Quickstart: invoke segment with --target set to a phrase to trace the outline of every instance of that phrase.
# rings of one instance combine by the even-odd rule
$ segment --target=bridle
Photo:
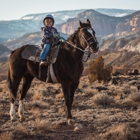
[[[80,33],[83,29],[86,29],[91,30],[92,34],[91,32],[92,36],[87,39],[83,36],[85,35],[82,35],[82,37],[85,41],[87,45],[88,46],[84,49],[86,50],[79,48],[81,47],[78,47],[70,43],[66,40],[65,41],[66,43],[81,51],[85,53],[84,54],[88,55],[87,56],[87,59],[83,62],[86,62],[92,53],[90,50],[91,48],[90,47],[93,43],[97,43],[98,45],[98,42],[95,36],[94,31],[92,28],[86,27],[84,27],[80,29]],[[94,41],[89,43],[89,42],[92,38]]]
[[[93,43],[97,43],[98,45],[98,42],[95,36],[94,31],[92,28],[86,27],[84,27],[80,29],[80,32],[85,29],[90,30],[92,35],[92,36],[87,39],[82,35],[82,37],[85,41],[87,43],[87,47],[90,48],[90,47]],[[91,39],[95,40],[92,42],[91,41],[89,45],[89,42]]]

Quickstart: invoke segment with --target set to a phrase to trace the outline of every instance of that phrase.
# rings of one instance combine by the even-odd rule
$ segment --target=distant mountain
[[[76,17],[77,15],[78,14],[87,10],[88,9],[80,9],[82,10],[78,10],[60,11],[48,13],[34,14],[32,14],[26,15],[22,17],[22,18],[18,20],[4,21],[0,21],[0,38],[8,39],[11,38],[16,38],[20,37],[25,34],[28,33],[30,33],[40,31],[40,27],[43,26],[42,21],[43,17],[47,14],[52,14],[54,16],[55,20],[55,24],[61,24],[67,21],[68,19]],[[104,9],[100,8],[102,9],[95,9],[95,10],[104,14],[106,14],[112,16],[121,16],[130,14],[135,12],[135,10],[131,10],[113,9]]]
[[[53,16],[55,20],[55,24],[59,24],[64,22],[68,20],[67,19],[75,17],[76,15],[86,10],[87,9],[82,9],[80,10],[68,10],[70,11],[66,10],[64,11],[50,12],[52,13],[49,12],[47,13],[33,14],[26,15],[20,18],[22,19],[19,20],[28,20],[41,21],[41,23],[46,14],[50,14],[53,15]]]
[[[96,9],[93,9],[98,12],[109,16],[120,17],[121,17],[132,14],[132,13],[136,12],[136,10],[132,10],[120,9],[108,9],[104,8],[106,9],[100,8]]]
[[[126,31],[131,31],[135,29],[140,27],[140,11],[134,13],[123,17],[114,17],[105,15],[98,12],[94,10],[88,10],[79,14],[74,18],[68,19],[67,22],[64,23],[57,26],[60,31],[64,33],[69,34],[73,33],[74,31],[78,26],[79,20],[84,21],[86,21],[87,18],[90,19],[91,23],[93,26],[94,30],[95,30],[97,35],[105,36],[110,34],[115,33]]]
[[[87,10],[89,9],[81,9],[79,10],[70,10],[60,11],[48,13],[47,14],[50,14],[54,16],[56,23],[57,24],[58,24],[62,23],[66,21],[70,18],[76,17],[77,15],[78,14]],[[131,10],[115,9],[110,9],[96,8],[98,9],[94,9],[94,10],[103,14],[111,16],[120,17],[128,15],[133,13],[137,11],[135,10]],[[41,13],[39,14],[29,14],[22,17],[21,16],[21,20],[42,20],[43,18],[46,14],[46,13]]]

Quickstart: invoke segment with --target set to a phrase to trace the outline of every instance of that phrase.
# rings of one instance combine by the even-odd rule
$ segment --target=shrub
[[[110,81],[111,79],[112,66],[110,67],[104,67],[104,58],[103,60],[102,56],[100,56],[94,61],[90,61],[88,64],[88,72],[89,72],[88,76],[90,83],[92,83],[96,81],[97,79],[98,81],[99,82],[103,81],[105,83]]]
[[[38,131],[44,131],[44,132],[50,129],[51,129],[52,124],[49,122],[48,122],[45,120],[36,119],[35,122],[35,126]]]
[[[0,140],[12,140],[13,138],[13,134],[11,133],[5,132],[7,133],[4,133],[0,134]]]
[[[101,94],[97,94],[93,96],[93,100],[94,104],[99,105],[111,105],[109,104],[114,103],[114,99],[105,93],[99,93]]]
[[[134,93],[133,93],[128,96],[128,98],[135,102],[140,102],[140,93],[138,92]]]

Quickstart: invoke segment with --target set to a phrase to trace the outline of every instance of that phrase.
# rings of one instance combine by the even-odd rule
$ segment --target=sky
[[[24,16],[28,14],[45,13],[47,14],[47,12],[52,12],[66,10],[86,9],[105,8],[125,9],[140,10],[140,0],[0,0],[0,20],[12,20],[19,19],[23,16]]]

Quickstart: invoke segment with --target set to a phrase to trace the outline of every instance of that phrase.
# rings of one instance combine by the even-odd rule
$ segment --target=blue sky
[[[110,8],[123,9],[127,9],[140,10],[140,0],[0,0],[0,20],[10,20],[19,19],[23,16],[24,16],[28,14],[40,13],[44,13],[58,11],[65,10],[84,9],[104,8]]]

